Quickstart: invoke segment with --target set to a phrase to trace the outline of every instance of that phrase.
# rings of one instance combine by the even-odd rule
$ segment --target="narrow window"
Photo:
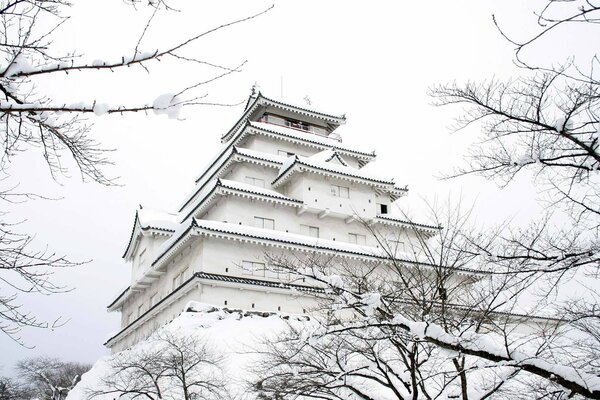
[[[301,233],[304,235],[310,236],[312,237],[319,238],[319,228],[314,226],[305,225],[301,225]]]
[[[256,186],[265,188],[265,181],[264,179],[248,176],[246,176],[245,179],[245,183]]]
[[[354,244],[365,245],[366,243],[366,236],[364,235],[352,233],[349,233],[349,242]]]
[[[243,271],[241,272],[245,275],[248,275],[264,277],[265,275],[265,265],[264,263],[249,261],[242,261],[242,267]]]
[[[349,188],[344,186],[335,185],[331,185],[331,192],[332,196],[336,197],[345,198],[349,198]]]
[[[255,226],[260,228],[273,230],[274,228],[274,220],[272,219],[260,217],[254,216]]]
[[[381,214],[388,214],[388,205],[386,204],[378,204],[379,212]]]
[[[151,296],[150,301],[150,307],[152,307],[157,303],[158,297],[158,293],[155,293]]]

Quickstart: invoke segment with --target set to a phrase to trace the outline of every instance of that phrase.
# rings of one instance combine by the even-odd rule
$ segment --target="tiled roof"
[[[276,200],[280,203],[295,203],[299,205],[303,204],[303,202],[284,195],[276,191],[267,189],[253,185],[235,181],[218,178],[212,181],[202,192],[198,198],[190,208],[188,212],[182,214],[181,222],[185,221],[191,215],[210,198],[215,194],[217,189],[220,188],[227,189],[235,193],[251,195],[251,196],[259,198],[264,198]]]
[[[287,127],[261,122],[249,121],[248,125],[252,128],[299,140],[328,148],[332,148],[350,153],[356,157],[371,159],[375,157],[375,152],[365,152],[357,150],[347,146],[342,145],[339,141],[332,139],[304,132],[301,132]]]
[[[374,247],[318,238],[280,231],[209,220],[193,219],[191,223],[183,228],[162,245],[157,257],[152,265],[159,263],[165,256],[169,256],[180,245],[179,241],[186,241],[191,237],[197,235],[213,235],[217,236],[230,235],[246,238],[252,242],[262,242],[268,244],[281,245],[310,250],[328,252],[341,255],[363,257],[386,260],[390,258],[385,249]],[[437,267],[424,260],[409,259],[398,256],[395,261],[417,265]],[[460,268],[453,268],[457,271],[461,272],[481,274],[486,272]]]
[[[128,244],[122,257],[125,258],[131,249],[135,237],[137,237],[136,232],[137,230],[142,231],[152,230],[169,234],[174,232],[178,225],[178,214],[173,214],[141,207],[136,211]]]
[[[326,171],[335,174],[343,176],[367,181],[386,186],[391,186],[391,189],[401,191],[406,191],[406,189],[396,188],[393,179],[383,179],[354,168],[327,162],[313,160],[309,157],[292,156],[283,164],[278,175],[272,183],[274,187],[286,180],[290,173],[292,173],[303,166],[322,171]]]
[[[389,215],[384,215],[380,214],[376,216],[376,219],[393,222],[401,223],[401,224],[413,226],[417,228],[421,228],[425,229],[438,231],[442,229],[442,227],[440,226],[427,225],[425,224],[417,223]]]
[[[222,135],[222,141],[229,140],[240,128],[248,119],[249,116],[261,105],[266,105],[289,110],[297,113],[322,119],[337,125],[345,124],[345,116],[338,116],[329,114],[313,109],[306,108],[305,106],[298,106],[265,97],[259,92],[251,102],[252,96],[251,96],[244,112],[240,118],[229,131]]]

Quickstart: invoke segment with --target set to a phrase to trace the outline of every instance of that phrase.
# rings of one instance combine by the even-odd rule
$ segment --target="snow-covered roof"
[[[307,134],[303,132],[279,125],[261,122],[249,121],[247,125],[251,128],[258,130],[264,133],[269,133],[301,141],[305,143],[319,146],[322,148],[333,148],[344,153],[349,153],[349,155],[369,161],[375,158],[375,152],[364,152],[351,147],[342,145],[339,141],[325,137],[320,136],[313,134]],[[242,132],[246,132],[246,129],[239,131]]]
[[[122,335],[131,328],[148,317],[154,314],[172,299],[177,297],[181,292],[185,292],[186,287],[193,285],[199,281],[209,281],[212,285],[215,282],[221,282],[225,284],[248,285],[268,288],[272,290],[292,291],[313,294],[319,294],[324,293],[323,288],[286,282],[263,280],[244,277],[239,277],[203,272],[195,272],[189,279],[182,283],[171,292],[118,332],[110,337],[104,344],[107,345],[112,341]],[[109,311],[114,311],[121,305],[116,303],[121,299],[123,295],[129,294],[129,287],[124,292],[107,307]]]
[[[276,247],[281,247],[304,251],[317,251],[351,258],[374,259],[389,259],[389,254],[382,248],[362,245],[345,242],[312,237],[299,234],[216,221],[197,219],[193,218],[190,223],[186,224],[160,247],[156,258],[152,264],[155,268],[159,268],[176,253],[178,249],[194,237],[201,236],[207,236],[227,238],[233,237],[239,240]],[[403,253],[395,257],[396,261],[425,266],[431,265],[425,260],[415,260],[413,254]],[[473,273],[481,273],[483,272],[466,269],[454,269],[458,271]]]
[[[400,188],[396,187],[393,179],[383,179],[375,175],[350,167],[331,162],[331,158],[327,161],[294,155],[287,158],[280,168],[279,173],[272,183],[272,186],[276,188],[286,182],[294,173],[308,171],[320,173],[332,174],[339,178],[354,181],[367,181],[381,187],[395,197],[400,197],[407,192],[407,188]]]
[[[187,212],[182,214],[181,222],[185,221],[188,217],[197,212],[211,201],[217,194],[230,194],[257,199],[274,202],[281,204],[287,204],[296,206],[303,205],[302,201],[291,198],[276,191],[245,183],[218,178],[214,180],[202,190],[195,201],[190,206]]]
[[[228,150],[217,159],[212,166],[207,169],[206,173],[202,175],[200,179],[196,181],[195,187],[191,193],[187,196],[180,207],[179,211],[181,212],[204,190],[206,185],[216,178],[234,161],[247,161],[276,168],[285,161],[286,157],[232,146]]]
[[[163,211],[147,208],[140,206],[136,212],[129,241],[122,257],[127,259],[131,256],[140,235],[147,231],[151,231],[160,234],[170,234],[174,232],[179,225],[179,214],[168,213]]]
[[[255,97],[251,96],[244,112],[240,118],[229,131],[222,136],[222,142],[230,140],[234,135],[248,120],[251,115],[260,107],[271,107],[280,109],[303,116],[319,119],[327,123],[332,132],[336,127],[345,123],[345,115],[338,116],[329,114],[318,110],[292,104],[268,98],[264,96],[259,92]]]
[[[399,225],[409,227],[414,229],[418,229],[427,233],[431,234],[435,234],[439,232],[442,228],[441,226],[436,226],[418,223],[413,222],[405,219],[401,217],[388,214],[378,214],[373,220],[373,222],[376,222],[388,224]]]
[[[343,166],[351,168],[348,164],[339,153],[336,149],[329,149],[328,150],[324,150],[309,157],[307,157],[309,160],[319,162],[331,162],[335,160]]]

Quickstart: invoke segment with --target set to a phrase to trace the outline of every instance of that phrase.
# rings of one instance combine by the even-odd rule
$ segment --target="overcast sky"
[[[526,181],[502,191],[478,178],[440,181],[436,177],[460,164],[466,148],[478,132],[452,133],[448,128],[461,109],[432,107],[425,91],[436,83],[511,77],[519,73],[512,63],[511,45],[503,40],[492,23],[492,13],[517,39],[532,31],[535,21],[534,14],[519,1],[464,0],[449,2],[282,1],[261,18],[207,36],[187,53],[207,61],[232,66],[248,60],[244,70],[205,87],[209,100],[230,103],[245,102],[255,81],[265,95],[299,103],[307,95],[315,108],[347,115],[347,124],[338,129],[345,142],[378,153],[377,170],[410,188],[409,197],[401,200],[399,206],[418,215],[425,199],[462,196],[467,204],[477,200],[477,219],[490,223],[508,217],[523,220],[536,211],[533,191]],[[55,279],[73,288],[71,293],[47,297],[35,296],[21,297],[23,304],[42,318],[51,319],[60,316],[71,320],[62,328],[54,330],[24,330],[23,338],[34,350],[22,347],[0,335],[0,374],[8,374],[16,360],[36,355],[49,355],[71,360],[92,362],[108,352],[101,344],[119,329],[119,315],[106,313],[106,305],[129,284],[130,270],[120,257],[128,241],[137,204],[173,212],[193,185],[193,179],[220,147],[219,136],[237,120],[244,108],[240,107],[201,107],[183,110],[183,122],[152,115],[107,116],[88,119],[94,125],[90,134],[113,152],[109,155],[116,164],[106,172],[119,177],[119,188],[82,182],[76,170],[71,170],[72,177],[53,182],[40,155],[30,151],[15,160],[10,170],[23,189],[62,199],[57,201],[37,200],[15,206],[10,218],[26,221],[18,228],[37,234],[36,242],[78,261],[93,260],[82,267],[56,274]],[[75,73],[39,83],[43,89],[62,102],[99,100],[113,104],[149,103],[161,93],[178,91],[187,84],[212,77],[217,72],[197,65],[182,65],[165,60],[159,65],[150,65],[150,74],[138,68],[119,73]],[[65,12],[72,16],[54,40],[56,48],[85,54],[84,59],[119,59],[122,54],[130,54],[149,14],[147,8],[136,11],[119,0],[81,1]],[[158,19],[140,48],[149,51],[212,27],[266,9],[272,2],[223,1],[181,6],[181,12]],[[570,37],[552,43],[553,51],[570,46]]]

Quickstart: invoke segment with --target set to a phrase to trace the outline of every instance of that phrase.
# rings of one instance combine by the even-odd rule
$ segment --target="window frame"
[[[361,245],[366,246],[366,235],[355,233],[348,232],[348,236],[349,242],[353,244]]]
[[[350,187],[335,184],[331,184],[331,193],[333,197],[344,198],[349,199],[350,189]],[[342,196],[343,192],[345,192],[344,195],[343,194]]]
[[[275,230],[275,220],[271,218],[262,217],[258,216],[254,216],[254,226],[260,228],[264,229]],[[267,221],[271,223],[272,227],[266,227],[265,221],[266,223]]]

